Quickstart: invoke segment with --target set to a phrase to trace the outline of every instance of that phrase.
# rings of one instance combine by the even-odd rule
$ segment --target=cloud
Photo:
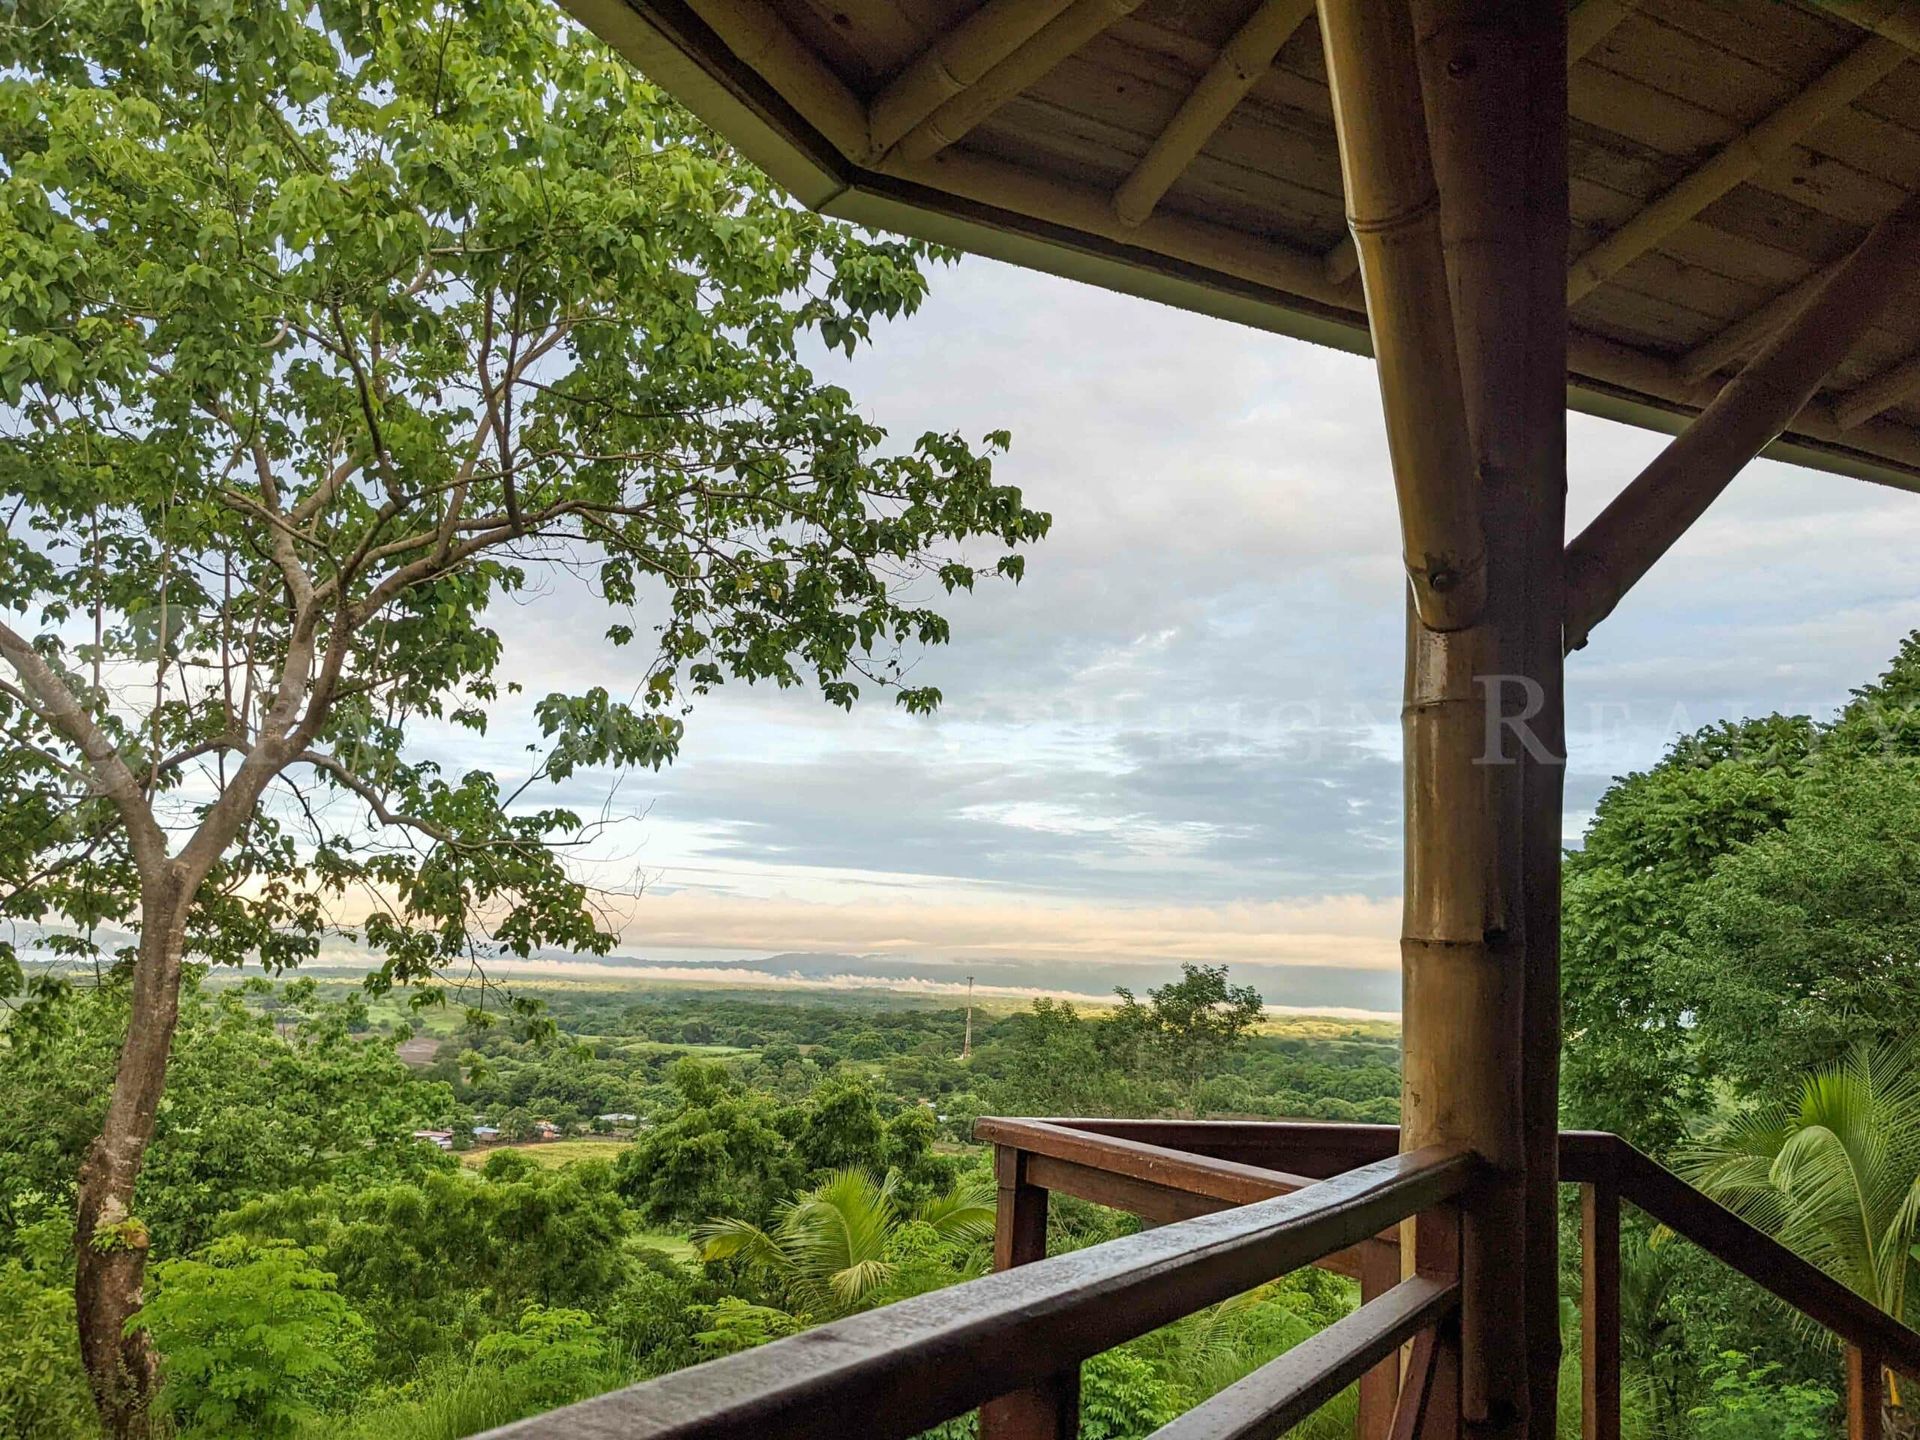
[[[871,350],[816,362],[902,445],[924,430],[1013,430],[1014,446],[997,471],[1056,517],[1053,534],[1030,555],[1027,579],[939,602],[953,620],[953,644],[918,656],[915,677],[946,692],[938,717],[913,720],[872,696],[846,716],[805,693],[726,688],[697,705],[681,760],[667,772],[625,777],[615,808],[646,816],[619,827],[596,875],[612,884],[643,870],[650,887],[635,909],[635,938],[690,946],[1018,956],[1205,957],[1374,975],[1393,965],[1390,922],[1360,935],[1324,925],[1323,905],[1391,916],[1400,884],[1398,722],[1402,620],[1395,512],[1372,368],[1362,360],[990,262],[971,260],[937,274],[921,315],[881,327]],[[1576,834],[1611,775],[1652,763],[1679,729],[1775,709],[1824,711],[1878,671],[1919,612],[1920,497],[1763,461],[1752,466],[1569,663],[1568,834]],[[608,616],[563,584],[527,605],[501,607],[508,673],[533,695],[597,683],[624,694],[640,681],[643,658],[603,643]],[[1570,522],[1577,531],[1661,448],[1664,438],[1576,415],[1570,419]],[[524,696],[490,739],[421,733],[453,763],[524,767]],[[583,773],[552,798],[595,811],[611,778]]]

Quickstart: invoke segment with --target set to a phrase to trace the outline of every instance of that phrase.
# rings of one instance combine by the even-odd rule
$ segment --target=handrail
[[[1070,1121],[980,1117],[973,1128],[975,1140],[1019,1150],[1026,1158],[1028,1183],[1040,1189],[1066,1194],[1123,1210],[1160,1224],[1297,1191],[1324,1178],[1219,1158],[1109,1132],[1103,1133]],[[1356,1279],[1363,1275],[1367,1257],[1358,1250],[1340,1252],[1316,1262],[1321,1268]],[[1343,1173],[1396,1153],[1397,1143],[1339,1167],[1328,1174]],[[1144,1126],[1167,1125],[1173,1139],[1190,1139],[1193,1126],[1220,1122],[1144,1122]],[[1398,1249],[1398,1234],[1389,1232],[1362,1243]],[[1163,1133],[1142,1128],[1144,1134]]]
[[[1408,1341],[1439,1324],[1458,1309],[1459,1283],[1415,1276],[1320,1331],[1156,1431],[1149,1440],[1270,1440],[1296,1425]]]
[[[1094,1138],[1086,1128],[1055,1121],[981,1117],[974,1126],[975,1141],[1014,1146],[1026,1152],[1080,1164],[1093,1163],[1106,1172],[1237,1205],[1296,1191],[1327,1177],[1314,1177],[1187,1152],[1156,1142],[1111,1135]]]
[[[1849,1343],[1876,1356],[1881,1363],[1920,1380],[1920,1335],[1752,1224],[1677,1177],[1616,1136],[1616,1178],[1620,1194],[1650,1216]]]
[[[872,1440],[899,1440],[1009,1393],[1031,1387],[1107,1349],[1355,1244],[1404,1219],[1449,1202],[1468,1186],[1476,1163],[1461,1153],[1431,1149],[1393,1157],[1287,1194],[1007,1269],[963,1285],[907,1299],[491,1432],[497,1440],[712,1440],[741,1435],[778,1435],[784,1440],[843,1440],[852,1416]]]

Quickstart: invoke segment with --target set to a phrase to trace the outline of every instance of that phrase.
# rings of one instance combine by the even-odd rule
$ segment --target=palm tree
[[[1911,1052],[1896,1048],[1859,1046],[1843,1060],[1806,1078],[1797,1106],[1778,1105],[1732,1119],[1681,1158],[1681,1169],[1697,1186],[1765,1230],[1895,1318],[1911,1324],[1918,1308],[1910,1303],[1920,1235],[1920,1068]],[[1901,1410],[1897,1386],[1891,1396],[1895,1412]]]
[[[849,1168],[833,1172],[824,1182],[778,1206],[771,1231],[742,1220],[715,1218],[693,1233],[705,1259],[736,1258],[776,1278],[804,1313],[820,1317],[850,1313],[872,1304],[897,1273],[896,1243],[908,1225],[925,1225],[938,1240],[969,1244],[992,1236],[995,1216],[994,1189],[987,1181],[968,1180],[906,1212],[895,1199],[896,1175],[877,1181],[863,1169]]]

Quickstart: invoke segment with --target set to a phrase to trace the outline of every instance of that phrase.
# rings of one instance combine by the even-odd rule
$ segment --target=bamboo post
[[[1580,0],[1570,19],[1567,63],[1570,70],[1623,20],[1633,7],[1627,0]],[[1336,286],[1345,284],[1358,271],[1358,258],[1350,233],[1324,254],[1323,264],[1328,281]]]
[[[1002,1145],[995,1148],[997,1203],[994,1246],[994,1270],[1003,1270],[1042,1259],[1046,1255],[1048,1191],[1027,1182],[1027,1154],[1016,1147]],[[1079,1369],[1077,1365],[1038,1386],[1005,1395],[979,1408],[980,1440],[1073,1440],[1078,1433]]]
[[[1314,0],[1264,0],[1222,50],[1127,179],[1115,190],[1114,210],[1125,223],[1136,224],[1145,219],[1250,90],[1270,68],[1277,53],[1314,9]]]
[[[963,90],[956,93],[903,135],[890,153],[906,160],[924,160],[958,141],[1010,99],[1031,87],[1063,60],[1142,3],[1138,0],[1076,0]]]
[[[1462,630],[1477,621],[1486,597],[1486,551],[1462,390],[1455,329],[1411,25],[1399,1],[1319,0],[1320,21],[1334,109],[1349,223],[1359,258],[1399,506],[1405,564],[1420,622],[1436,631]]]
[[[1480,625],[1452,636],[1416,626],[1409,664],[1404,1144],[1466,1141],[1484,1157],[1489,1174],[1463,1208],[1463,1435],[1505,1440],[1552,1433],[1560,1356],[1558,1236],[1559,874],[1564,747],[1561,641],[1567,331],[1564,291],[1569,222],[1566,9],[1540,0],[1412,0],[1445,249],[1454,297],[1462,383],[1488,543],[1487,607]]]
[[[930,45],[882,88],[869,107],[870,141],[874,154],[883,153],[948,99],[969,88],[1066,8],[1070,0],[990,0]]]
[[[1792,100],[1742,134],[1577,260],[1567,281],[1567,303],[1575,303],[1730,190],[1776,160],[1809,131],[1884,78],[1911,54],[1896,42],[1878,36],[1868,39],[1794,96]]]
[[[1583,1440],[1621,1440],[1620,1198],[1617,1188],[1611,1181],[1582,1186],[1582,1382]]]
[[[1848,1406],[1848,1440],[1884,1440],[1884,1389],[1883,1368],[1878,1359],[1865,1353],[1857,1347],[1849,1345],[1846,1349],[1846,1375]]]
[[[1920,254],[1920,198],[1914,198],[1880,223],[1784,330],[1637,476],[1567,548],[1568,646],[1577,649],[1631,587],[1704,512],[1744,466],[1784,430],[1863,335],[1902,294],[1902,282]]]

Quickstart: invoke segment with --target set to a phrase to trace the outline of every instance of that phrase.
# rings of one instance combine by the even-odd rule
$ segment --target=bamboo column
[[[1459,380],[1485,553],[1485,606],[1473,625],[1447,632],[1410,613],[1405,717],[1407,874],[1404,940],[1404,1145],[1468,1144],[1486,1161],[1487,1177],[1463,1204],[1460,1434],[1475,1440],[1516,1440],[1553,1429],[1559,1355],[1557,1290],[1558,878],[1563,753],[1560,552],[1564,536],[1566,323],[1564,297],[1568,218],[1565,8],[1538,0],[1411,0],[1423,106],[1451,293]],[[1389,419],[1423,408],[1449,382],[1424,373],[1383,389]],[[1376,298],[1361,250],[1375,332],[1399,322]],[[1369,0],[1370,15],[1403,14],[1410,0]],[[1378,81],[1376,107],[1404,88]],[[1323,29],[1336,4],[1322,0]]]
[[[1462,1203],[1459,1434],[1477,1440],[1524,1440],[1530,1403],[1552,1424],[1558,1363],[1557,1252],[1558,874],[1562,764],[1560,555],[1564,523],[1565,260],[1568,232],[1565,10],[1540,0],[1412,0],[1357,0],[1319,0],[1347,196],[1379,369],[1412,583],[1404,719],[1406,814],[1402,1144],[1467,1145],[1486,1162],[1486,1176]],[[1482,544],[1480,605],[1463,617],[1439,616],[1419,587],[1420,525]]]

